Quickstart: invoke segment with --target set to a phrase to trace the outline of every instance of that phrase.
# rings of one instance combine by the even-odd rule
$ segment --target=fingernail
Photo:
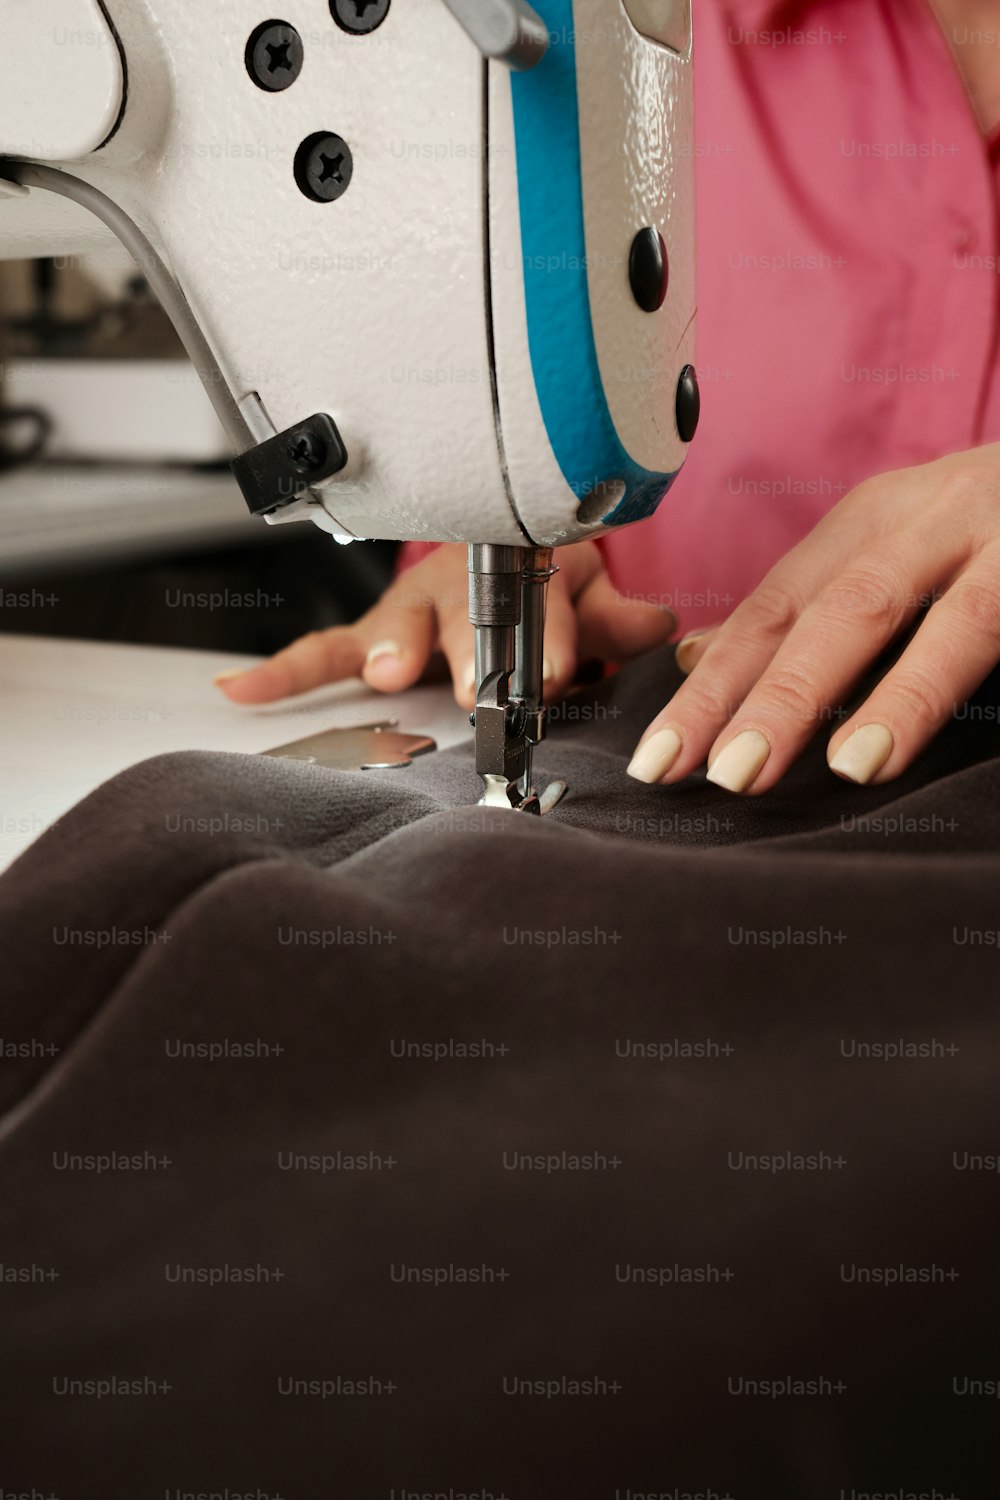
[[[552,680],[554,676],[554,669],[552,663],[549,659],[543,660],[542,673],[543,684]]]
[[[869,724],[855,730],[828,761],[831,770],[850,781],[863,785],[871,781],[887,760],[893,749],[894,741],[891,732],[881,724]]]
[[[646,784],[654,784],[667,774],[675,762],[682,748],[682,739],[674,729],[665,728],[651,735],[636,751],[627,769],[627,775]]]
[[[213,679],[213,685],[220,685],[245,675],[248,669],[231,669],[217,674]]]
[[[467,697],[475,697],[478,686],[476,670],[474,666],[469,668],[463,679],[463,684],[464,692]]]
[[[707,634],[707,630],[700,630],[688,633],[678,644],[675,651],[675,658],[678,668],[686,675],[690,672],[694,664],[693,653],[694,644]]]
[[[378,659],[388,657],[400,659],[402,655],[400,647],[395,641],[387,640],[375,643],[369,650],[366,657],[365,665],[369,666],[375,663]]]
[[[768,758],[771,748],[770,744],[763,734],[755,730],[746,730],[737,735],[716,757],[707,773],[707,780],[733,793],[743,793],[752,785]]]

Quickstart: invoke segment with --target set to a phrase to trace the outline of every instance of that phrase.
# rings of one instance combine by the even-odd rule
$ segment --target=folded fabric
[[[630,782],[624,768],[640,732],[677,683],[664,651],[556,708],[540,768],[571,783],[571,796],[546,820],[480,808],[469,746],[420,759],[403,772],[343,774],[266,758],[184,753],[149,761],[107,783],[45,834],[0,881],[3,1017],[0,1056],[0,1324],[3,1330],[0,1486],[61,1497],[382,1497],[720,1497],[800,1500],[889,1492],[992,1497],[996,1484],[997,1313],[1000,786],[996,714],[990,692],[960,714],[901,782],[864,790],[832,777],[819,740],[773,794],[735,799],[698,777],[675,789]]]

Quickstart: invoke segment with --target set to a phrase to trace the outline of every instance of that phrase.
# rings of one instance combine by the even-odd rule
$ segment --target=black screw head
[[[330,8],[334,19],[341,29],[353,35],[367,35],[374,31],[385,21],[390,9],[391,0],[330,0]]]
[[[353,176],[353,158],[350,148],[342,138],[334,133],[321,132],[308,137],[297,150],[294,166],[295,177],[300,190],[308,197],[318,202],[334,202],[346,192]]]
[[[696,372],[693,366],[689,364],[682,369],[678,382],[675,406],[676,423],[682,442],[691,443],[697,429],[701,410],[700,392]]]
[[[526,709],[521,702],[507,704],[506,717],[506,732],[509,738],[518,739],[523,735],[527,719]]]
[[[325,443],[318,435],[308,430],[302,430],[290,437],[286,447],[286,452],[291,467],[298,473],[304,475],[316,472],[326,460],[328,451]]]
[[[295,27],[286,22],[271,20],[257,27],[248,40],[245,53],[245,60],[248,73],[257,86],[269,92],[279,92],[289,87],[298,77],[303,67],[304,49],[302,39]]]
[[[648,313],[656,312],[663,304],[667,292],[669,276],[668,256],[665,243],[658,231],[650,226],[639,231],[632,243],[629,260],[629,279],[634,298],[641,309]]]

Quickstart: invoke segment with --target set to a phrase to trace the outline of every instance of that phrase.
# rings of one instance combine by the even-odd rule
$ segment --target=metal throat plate
[[[411,765],[413,757],[436,750],[436,741],[421,732],[400,731],[396,719],[367,724],[332,728],[274,748],[261,753],[271,757],[294,760],[342,771],[398,769]]]

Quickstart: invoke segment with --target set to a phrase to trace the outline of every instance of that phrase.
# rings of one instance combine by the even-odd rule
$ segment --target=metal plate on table
[[[334,728],[261,752],[269,757],[289,759],[345,771],[399,769],[410,765],[414,757],[437,749],[435,740],[423,733],[399,730],[397,719],[367,724]]]

